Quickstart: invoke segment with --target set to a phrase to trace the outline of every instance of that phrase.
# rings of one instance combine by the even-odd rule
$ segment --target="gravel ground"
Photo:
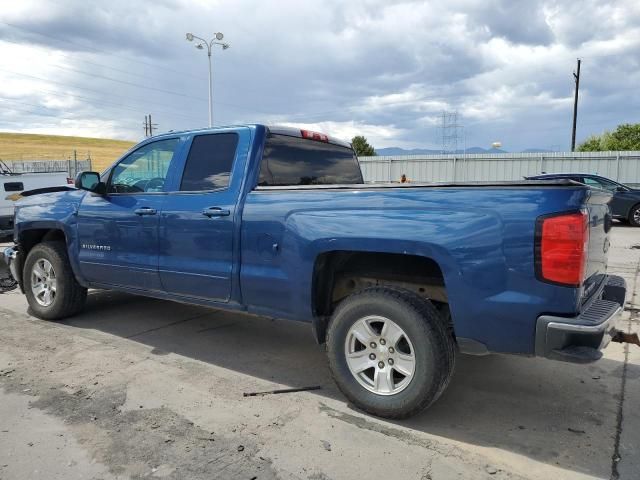
[[[322,347],[315,344],[308,325],[241,315],[116,293],[95,291],[82,314],[64,322],[44,322],[29,316],[24,297],[16,292],[0,296],[0,479],[111,479],[164,478],[187,479],[391,479],[518,479],[639,478],[640,466],[640,347],[611,344],[602,360],[587,367],[511,356],[460,357],[450,388],[431,409],[411,419],[395,423],[366,416],[350,407],[331,381]],[[610,271],[626,277],[630,290],[622,327],[637,332],[640,307],[636,284],[640,262],[640,230],[617,225],[613,231]],[[242,393],[313,385],[322,386],[318,391],[244,398]]]

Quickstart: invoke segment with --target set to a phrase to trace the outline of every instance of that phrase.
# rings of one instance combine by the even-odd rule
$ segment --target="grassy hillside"
[[[93,170],[101,171],[118,158],[135,143],[119,140],[65,136],[12,133],[0,132],[0,159],[25,161],[32,160],[60,160],[73,159],[74,149],[77,153],[77,159],[82,160],[90,156]]]

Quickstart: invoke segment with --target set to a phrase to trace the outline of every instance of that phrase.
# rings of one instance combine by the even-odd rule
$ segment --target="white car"
[[[11,235],[13,231],[14,202],[19,198],[20,194],[24,191],[42,188],[53,187],[67,185],[71,182],[66,172],[46,173],[6,173],[4,172],[0,174],[0,238]]]

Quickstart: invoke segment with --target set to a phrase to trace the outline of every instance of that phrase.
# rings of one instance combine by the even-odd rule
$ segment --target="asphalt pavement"
[[[611,344],[600,362],[584,366],[537,359],[497,355],[482,357],[460,356],[451,385],[441,399],[427,411],[406,421],[392,422],[371,417],[352,408],[332,383],[322,346],[316,345],[307,324],[244,315],[111,292],[93,291],[83,313],[65,322],[46,322],[30,317],[24,296],[16,292],[0,295],[0,479],[126,479],[130,478],[231,479],[431,479],[522,478],[529,479],[640,478],[640,347]],[[638,332],[640,305],[638,278],[640,263],[640,230],[616,224],[613,230],[609,271],[626,277],[630,289],[621,327]],[[316,391],[247,397],[245,393],[320,385]]]

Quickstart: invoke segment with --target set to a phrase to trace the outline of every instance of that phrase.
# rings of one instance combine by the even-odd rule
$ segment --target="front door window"
[[[169,167],[180,139],[174,138],[146,144],[129,155],[114,167],[108,186],[108,193],[135,193],[162,192]]]

